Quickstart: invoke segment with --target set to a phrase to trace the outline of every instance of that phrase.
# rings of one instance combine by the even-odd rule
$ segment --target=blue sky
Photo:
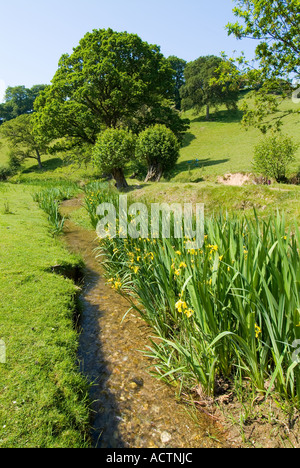
[[[0,101],[7,86],[23,85],[30,87],[35,84],[49,84],[56,70],[59,58],[64,53],[71,53],[85,33],[97,29],[110,27],[116,31],[125,31],[138,34],[144,41],[161,46],[161,52],[166,56],[175,55],[188,61],[194,60],[202,55],[213,54],[218,55],[223,51],[232,56],[233,51],[244,52],[250,60],[254,55],[255,42],[250,40],[237,41],[234,37],[228,37],[224,26],[234,18],[232,11],[235,3],[231,0],[84,0],[0,0]]]

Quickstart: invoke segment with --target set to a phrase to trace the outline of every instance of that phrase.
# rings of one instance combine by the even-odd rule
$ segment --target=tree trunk
[[[39,168],[41,169],[43,168],[41,160],[40,154],[38,149],[36,149],[36,153],[37,157],[36,160],[37,158]]]
[[[206,109],[206,120],[209,121],[210,119],[210,108],[209,104],[207,104]]]
[[[146,182],[152,181],[153,182],[159,182],[162,176],[163,172],[162,166],[160,163],[152,161],[148,166],[148,172],[145,181]]]
[[[118,190],[120,190],[128,188],[128,185],[123,172],[123,169],[119,168],[116,168],[112,170],[112,175],[114,179],[116,182],[116,186]]]

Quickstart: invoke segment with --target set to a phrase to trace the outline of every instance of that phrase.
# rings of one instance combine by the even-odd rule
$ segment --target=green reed
[[[266,221],[259,220],[255,215],[253,219],[229,217],[221,214],[205,220],[205,242],[201,249],[186,249],[186,239],[103,239],[97,252],[104,257],[104,264],[111,286],[130,299],[132,307],[154,328],[159,340],[153,339],[148,355],[156,358],[156,369],[161,377],[190,387],[199,383],[210,396],[216,392],[216,385],[225,380],[240,382],[250,381],[255,389],[266,396],[275,391],[298,406],[300,401],[300,386],[299,363],[292,360],[294,340],[300,339],[300,264],[299,252],[300,238],[298,225],[287,227],[284,218],[279,214]],[[95,207],[104,195],[100,195],[94,199]],[[109,194],[105,194],[106,201],[114,201]]]
[[[67,187],[47,188],[33,194],[34,201],[38,203],[40,208],[48,214],[48,219],[52,226],[52,235],[59,235],[63,230],[65,219],[60,213],[59,208],[61,201],[74,197],[74,187]]]

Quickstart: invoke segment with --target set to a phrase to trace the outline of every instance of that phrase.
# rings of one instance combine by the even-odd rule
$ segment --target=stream
[[[141,352],[149,345],[149,336],[153,336],[153,331],[139,316],[137,312],[131,311],[124,317],[130,304],[106,283],[100,262],[95,258],[94,249],[97,245],[95,232],[87,230],[68,219],[68,215],[81,206],[81,199],[74,199],[63,202],[61,206],[61,213],[67,217],[64,230],[64,238],[68,248],[73,252],[79,254],[85,263],[84,280],[80,297],[81,306],[79,356],[81,371],[92,384],[90,394],[92,402],[92,439],[94,448],[223,448],[228,446],[221,427],[210,417],[199,411],[196,420],[190,416],[192,409],[175,399],[175,390],[149,373],[149,369],[154,363]]]

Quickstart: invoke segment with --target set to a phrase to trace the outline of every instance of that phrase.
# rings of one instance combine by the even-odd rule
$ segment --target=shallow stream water
[[[67,219],[65,225],[65,240],[70,250],[80,254],[85,264],[84,282],[80,299],[82,308],[79,358],[82,371],[93,384],[91,388],[91,396],[93,403],[93,422],[92,435],[94,447],[99,448],[177,448],[226,447],[227,443],[218,424],[203,413],[197,414],[197,423],[188,414],[186,405],[177,401],[175,397],[175,390],[149,373],[149,367],[154,364],[141,352],[150,344],[149,338],[154,333],[136,312],[129,312],[123,320],[130,304],[106,283],[100,262],[96,259],[94,250],[97,246],[96,233],[85,229]],[[80,198],[64,202],[61,207],[62,214],[67,215],[79,208],[81,203]]]

